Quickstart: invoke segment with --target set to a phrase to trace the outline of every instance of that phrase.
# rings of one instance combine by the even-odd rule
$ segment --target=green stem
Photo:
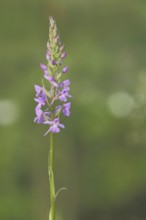
[[[50,186],[50,207],[51,205],[50,209],[49,220],[55,220],[55,193],[54,178],[53,172],[54,160],[54,147],[53,138],[53,134],[54,133],[50,132],[50,150],[48,158],[48,171]]]

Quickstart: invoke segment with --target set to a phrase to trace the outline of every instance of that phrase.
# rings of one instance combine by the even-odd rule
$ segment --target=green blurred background
[[[48,220],[49,200],[49,191],[47,171],[47,158],[49,146],[49,137],[42,136],[46,130],[46,126],[39,126],[33,123],[35,106],[34,97],[34,84],[40,84],[42,73],[39,67],[39,62],[45,62],[46,43],[48,36],[48,16],[52,15],[56,20],[62,39],[66,46],[68,54],[66,61],[70,68],[68,75],[72,82],[72,113],[70,118],[63,120],[67,128],[56,136],[55,171],[56,189],[67,186],[68,190],[61,193],[56,203],[57,209],[57,220],[146,220],[146,214],[146,130],[146,1],[142,0],[51,0],[0,0],[0,7],[0,220]]]

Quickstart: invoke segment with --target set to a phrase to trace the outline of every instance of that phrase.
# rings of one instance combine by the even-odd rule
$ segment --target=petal
[[[52,131],[54,133],[59,133],[60,131],[60,130],[57,125],[54,125],[50,127],[50,131]]]
[[[54,123],[59,123],[59,118],[55,118],[54,121]]]
[[[37,97],[39,93],[40,93],[42,89],[43,88],[37,85],[35,85],[35,90],[37,94]]]
[[[61,128],[65,128],[66,127],[62,124],[57,125],[61,127]]]
[[[67,100],[66,96],[63,94],[59,96],[59,99],[64,102],[68,101]]]
[[[49,125],[55,124],[51,121],[46,121],[42,124],[51,124]]]
[[[71,109],[70,108],[71,106],[71,102],[67,102],[69,103],[66,103],[62,106],[65,108]]]
[[[63,112],[64,116],[69,116],[70,115],[70,111],[68,109],[64,109],[62,112]]]

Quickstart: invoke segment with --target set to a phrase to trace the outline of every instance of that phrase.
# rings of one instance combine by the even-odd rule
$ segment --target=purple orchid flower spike
[[[65,116],[69,116],[70,115],[70,111],[71,103],[67,100],[72,97],[69,93],[70,89],[70,80],[68,79],[63,80],[61,79],[62,75],[63,74],[68,72],[68,66],[66,66],[62,67],[62,66],[64,59],[67,55],[66,51],[64,50],[65,48],[60,39],[60,37],[58,33],[56,24],[53,18],[51,16],[50,20],[49,35],[49,39],[47,43],[47,47],[46,56],[47,64],[40,63],[40,67],[41,69],[44,73],[43,78],[47,80],[43,82],[43,86],[35,85],[36,96],[34,100],[37,102],[37,106],[35,110],[36,116],[34,120],[36,122],[40,124],[48,124],[49,128],[46,134],[50,133],[48,132],[56,133],[60,132],[60,128],[64,128],[64,125],[59,122],[61,114]]]

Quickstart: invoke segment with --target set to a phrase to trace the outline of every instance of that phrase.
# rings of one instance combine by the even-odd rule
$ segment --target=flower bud
[[[61,54],[61,58],[65,58],[67,54],[68,53],[64,52]]]
[[[63,51],[65,47],[63,44],[60,48],[60,52],[64,52]]]
[[[52,60],[52,65],[56,65],[56,61],[54,60]]]
[[[68,66],[67,66],[63,68],[63,73],[66,73],[68,70]]]

